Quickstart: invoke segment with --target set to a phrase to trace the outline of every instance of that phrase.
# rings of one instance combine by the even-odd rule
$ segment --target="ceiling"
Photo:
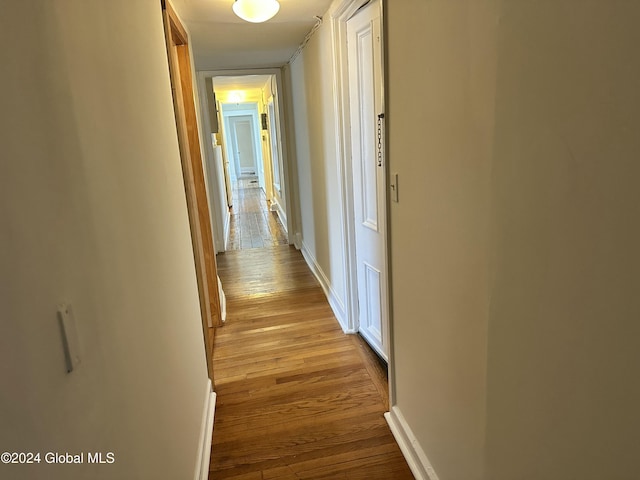
[[[242,91],[246,95],[261,95],[261,91],[270,80],[272,75],[244,75],[242,76],[219,76],[213,77],[213,82],[214,90],[219,99],[223,101],[228,101],[229,95],[232,92]]]
[[[232,12],[233,0],[170,0],[189,32],[196,70],[209,70],[255,68],[280,66],[287,63],[317,21],[316,16],[322,17],[329,7],[331,0],[280,0],[280,10],[273,19],[261,24],[254,24],[243,21]]]
[[[216,91],[239,90],[248,89],[262,89],[272,76],[269,75],[246,75],[242,76],[217,76],[213,78],[214,87]]]

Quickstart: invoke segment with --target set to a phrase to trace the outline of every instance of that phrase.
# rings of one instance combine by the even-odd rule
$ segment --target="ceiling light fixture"
[[[235,14],[243,20],[254,23],[262,23],[274,17],[278,12],[280,8],[280,5],[277,0],[235,0],[232,8]]]
[[[244,101],[244,92],[240,91],[230,91],[228,94],[228,101],[231,103],[240,103]]]

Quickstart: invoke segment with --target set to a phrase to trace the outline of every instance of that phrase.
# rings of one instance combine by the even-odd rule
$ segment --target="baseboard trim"
[[[338,297],[332,287],[327,277],[324,273],[322,269],[318,264],[315,258],[311,253],[303,240],[301,251],[306,262],[312,272],[320,284],[336,318],[345,333],[355,333],[349,329],[343,303]]]
[[[274,196],[272,201],[271,199],[271,204],[270,208],[272,212],[276,212],[284,230],[287,234],[289,233],[287,230],[287,215],[282,207],[278,198]]]
[[[220,279],[218,275],[217,279],[219,294],[220,303],[221,321],[224,322],[226,321],[227,312],[226,303],[226,296],[224,293],[221,280]]]
[[[227,210],[225,217],[223,229],[224,245],[224,251],[226,252],[228,249],[229,240],[230,236],[230,223],[231,215],[228,209]]]
[[[393,406],[390,411],[384,414],[386,420],[416,480],[439,480],[437,475],[430,462],[403,416],[400,410],[397,406]]]
[[[293,243],[296,249],[298,250],[302,250],[302,241],[300,232],[296,232],[294,236],[293,237]]]
[[[200,440],[198,447],[194,480],[207,480],[209,476],[209,468],[215,410],[216,394],[212,389],[212,384],[210,379],[208,379],[207,386],[206,397],[203,412]]]

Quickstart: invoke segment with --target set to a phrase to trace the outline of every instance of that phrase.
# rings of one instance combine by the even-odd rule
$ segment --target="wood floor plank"
[[[388,408],[388,389],[385,367],[357,335],[345,335],[334,317],[321,289],[299,252],[287,245],[266,248],[239,250],[218,255],[219,270],[227,298],[227,321],[216,333],[214,350],[217,402],[209,478],[214,480],[363,479],[405,480],[413,477],[383,417]]]
[[[230,209],[230,232],[227,250],[243,250],[268,247],[278,245],[284,245],[288,243],[286,232],[276,212],[271,212],[264,191],[260,187],[256,177],[241,178],[232,184],[233,205]]]

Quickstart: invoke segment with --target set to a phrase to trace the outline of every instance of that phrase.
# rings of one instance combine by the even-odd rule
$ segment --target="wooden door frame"
[[[182,168],[193,249],[201,312],[201,319],[209,377],[213,380],[213,348],[214,328],[222,325],[215,253],[213,246],[213,234],[211,228],[209,206],[206,190],[194,97],[192,69],[188,35],[171,5],[165,0],[161,0],[170,74]]]

